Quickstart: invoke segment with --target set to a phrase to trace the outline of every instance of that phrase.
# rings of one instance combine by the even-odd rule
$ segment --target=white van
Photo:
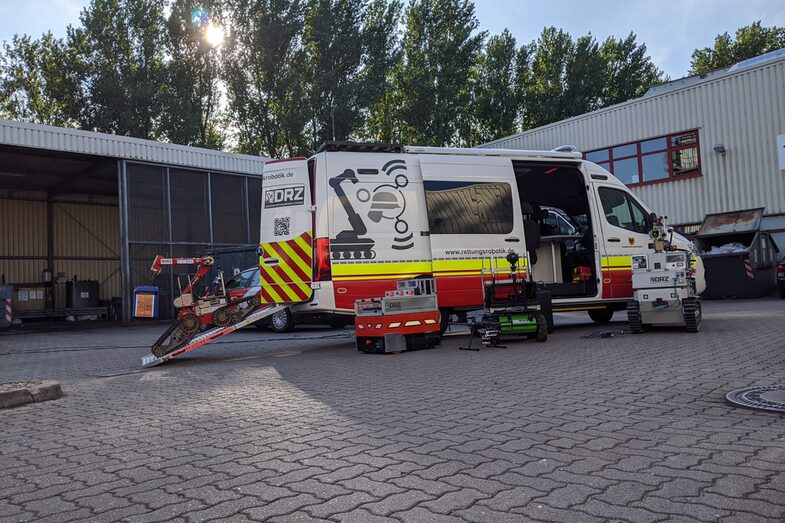
[[[264,169],[260,258],[264,301],[293,303],[294,311],[352,313],[355,299],[382,296],[385,290],[395,289],[395,280],[432,274],[436,278],[439,304],[445,326],[449,315],[482,308],[482,270],[509,267],[504,256],[514,250],[524,260],[518,269],[551,291],[555,311],[587,310],[594,321],[606,322],[632,298],[631,276],[633,255],[653,252],[648,234],[652,224],[651,211],[609,172],[582,158],[580,153],[486,149],[458,149],[335,142],[326,144],[312,157],[267,162]],[[699,292],[705,287],[701,259],[694,256]],[[674,234],[673,245],[693,251],[692,243]],[[571,226],[557,226],[558,217]]]

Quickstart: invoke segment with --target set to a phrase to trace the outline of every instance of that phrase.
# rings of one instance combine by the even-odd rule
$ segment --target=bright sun
[[[223,28],[219,25],[213,24],[211,21],[207,26],[205,32],[205,37],[208,44],[212,47],[219,47],[223,42],[225,37]]]

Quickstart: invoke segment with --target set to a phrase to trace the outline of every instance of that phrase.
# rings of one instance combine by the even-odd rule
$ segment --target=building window
[[[586,152],[584,158],[601,166],[613,174],[626,185],[635,185],[659,182],[701,175],[700,167],[699,142],[698,130],[691,130],[661,137],[620,145],[598,150]]]

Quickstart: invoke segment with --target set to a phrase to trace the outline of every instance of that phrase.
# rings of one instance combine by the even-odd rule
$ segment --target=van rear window
[[[429,223],[430,234],[509,234],[513,229],[513,206],[511,186],[506,183],[431,181],[425,181],[424,184]]]

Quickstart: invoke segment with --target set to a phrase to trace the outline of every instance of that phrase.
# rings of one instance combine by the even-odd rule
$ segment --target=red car
[[[777,263],[777,278],[778,290],[780,298],[785,299],[785,259]]]
[[[344,315],[326,314],[295,314],[288,308],[259,321],[256,325],[261,328],[269,327],[276,332],[289,332],[298,324],[303,323],[326,324],[334,328],[339,328],[353,323],[353,317]],[[227,293],[232,301],[253,295],[260,291],[260,275],[258,266],[243,271],[225,281],[225,288]]]

